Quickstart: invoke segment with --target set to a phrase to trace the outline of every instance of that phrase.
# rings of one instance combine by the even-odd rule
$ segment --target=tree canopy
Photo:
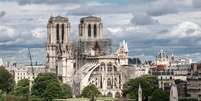
[[[5,67],[1,66],[0,67],[0,90],[6,93],[8,93],[12,91],[14,86],[14,82],[13,75],[9,73],[10,72],[6,70]]]
[[[152,92],[152,96],[151,101],[169,101],[169,94],[161,89],[155,89],[153,93]]]
[[[29,93],[29,80],[27,79],[21,79],[23,80],[19,80],[15,88],[14,93],[16,96],[21,96],[28,97]]]
[[[73,94],[72,95],[72,90],[70,86],[66,84],[63,84],[64,96],[67,98],[71,98]]]
[[[152,94],[154,90],[158,88],[158,81],[156,77],[148,75],[147,75],[133,79],[130,79],[129,81],[124,84],[123,89],[123,95],[129,98],[133,99],[137,99],[138,95],[138,92],[139,84],[141,84],[141,87],[143,92],[142,95],[143,93],[143,98],[146,98]]]
[[[87,86],[83,89],[81,96],[82,95],[84,97],[91,98],[92,97],[96,97],[100,95],[101,94],[97,87],[95,85],[91,84]]]
[[[32,89],[32,95],[37,97],[44,98],[46,100],[59,99],[68,97],[72,97],[72,93],[68,93],[72,91],[65,91],[68,90],[72,90],[70,89],[65,89],[65,88],[61,82],[56,75],[57,74],[51,73],[40,73],[34,81]],[[66,96],[67,95],[69,96]]]

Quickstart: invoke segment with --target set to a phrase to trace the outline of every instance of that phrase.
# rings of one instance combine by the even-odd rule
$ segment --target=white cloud
[[[138,15],[133,15],[135,16],[131,19],[131,23],[135,25],[149,25],[156,24],[159,22],[155,19],[154,19],[150,16],[142,14]]]
[[[46,37],[46,31],[42,30],[38,28],[35,29],[30,32],[29,31],[19,32],[18,32],[13,28],[5,26],[0,26],[0,45],[13,45],[22,47],[20,46],[23,45],[28,45],[32,46],[31,45],[44,43],[45,40],[44,40]]]
[[[199,62],[201,62],[201,60],[199,56],[201,56],[201,53],[200,52],[197,52],[193,53],[185,54],[181,55],[182,57],[191,58],[192,59],[194,63]]]
[[[124,30],[120,27],[116,27],[118,28],[107,28],[108,30],[109,31],[114,34],[117,33],[122,32]]]
[[[180,38],[193,37],[197,38],[201,37],[201,28],[198,24],[191,22],[185,21],[187,22],[183,22],[174,27],[173,28],[168,34],[167,32],[167,37],[178,38]]]
[[[201,8],[201,1],[199,0],[192,0],[192,5],[196,8]]]
[[[15,40],[16,35],[15,34],[15,29],[14,29],[10,27],[4,26],[0,26],[0,34],[1,32],[0,37],[0,42],[3,43],[1,42],[6,42]]]
[[[200,17],[201,15],[199,3],[200,0],[133,0],[129,0],[129,4],[120,4],[116,3],[116,0],[110,0],[113,2],[94,0],[84,1],[81,3],[77,0],[31,0],[32,2],[31,4],[29,0],[2,0],[7,2],[0,1],[0,10],[6,12],[6,16],[0,18],[1,26],[4,26],[4,31],[0,31],[0,45],[7,45],[7,47],[3,46],[0,50],[4,49],[9,51],[14,46],[16,48],[33,47],[44,46],[46,35],[46,26],[49,16],[65,15],[69,17],[71,22],[71,35],[77,35],[78,29],[79,19],[84,16],[93,15],[100,16],[103,22],[105,33],[115,40],[121,40],[125,39],[129,42],[131,54],[137,55],[135,54],[150,53],[146,56],[151,56],[155,53],[153,50],[145,51],[145,47],[151,48],[155,46],[162,47],[168,46],[168,48],[175,47],[184,54],[196,53],[194,52],[184,52],[184,49],[179,49],[179,45],[185,46],[189,41],[192,45],[197,44],[195,45],[201,44],[200,38],[200,29],[201,21]],[[135,50],[135,46],[139,46],[142,51],[137,52],[131,50]],[[193,48],[192,49],[199,53],[199,47]],[[186,46],[187,48],[191,48],[191,46]],[[1,33],[9,33],[8,35]],[[12,1],[18,1],[16,2],[10,2]],[[136,20],[136,15],[138,17]]]
[[[37,38],[42,39],[46,38],[46,32],[47,34],[46,29],[41,28],[37,28],[31,31],[33,34],[32,33],[33,37]]]
[[[0,11],[0,18],[6,15],[6,12],[4,11]]]

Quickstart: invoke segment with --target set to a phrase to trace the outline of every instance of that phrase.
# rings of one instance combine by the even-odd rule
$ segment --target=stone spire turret
[[[170,101],[178,101],[178,94],[177,87],[175,83],[173,83],[171,87],[170,94]]]
[[[66,47],[67,47],[69,41],[70,27],[70,23],[68,18],[67,17],[57,16],[55,17],[50,17],[48,21],[47,28],[48,37],[47,48],[46,46],[47,52],[48,64],[47,64],[49,72],[57,73],[58,74],[59,69],[62,68],[60,64],[61,62],[62,64],[62,59],[58,58],[60,57],[64,57],[63,55],[68,52],[64,52]]]
[[[142,92],[141,85],[139,83],[138,95],[138,101],[142,101]]]
[[[120,58],[120,65],[128,65],[128,46],[126,41],[124,39],[121,43],[120,41],[120,45],[115,54]]]

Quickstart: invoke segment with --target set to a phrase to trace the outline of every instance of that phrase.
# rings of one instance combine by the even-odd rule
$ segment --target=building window
[[[89,23],[88,28],[88,37],[91,37],[91,25]]]
[[[84,24],[80,24],[81,30],[79,30],[80,32],[80,36],[83,36],[83,33],[85,25]]]
[[[107,81],[107,88],[110,89],[112,88],[112,83],[110,79],[110,77]]]
[[[104,71],[105,69],[105,63],[103,61],[101,64],[101,70],[99,71]]]
[[[114,66],[114,71],[117,71],[117,67]]]
[[[64,30],[65,26],[66,25],[62,24],[62,44],[64,41]]]
[[[59,43],[59,24],[57,24],[56,27],[56,33],[57,43]]]
[[[95,23],[94,28],[94,36],[96,39],[97,33],[97,27]]]
[[[112,71],[112,63],[110,61],[107,65],[107,71],[110,72]]]
[[[100,88],[102,88],[103,84],[102,77],[100,77]]]
[[[73,63],[73,68],[76,69],[76,63]]]

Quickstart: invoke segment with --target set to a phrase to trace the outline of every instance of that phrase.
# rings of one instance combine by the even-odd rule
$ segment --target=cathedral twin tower
[[[63,67],[68,67],[68,69],[72,67],[76,68],[75,55],[75,50],[77,51],[74,44],[74,46],[73,46],[69,39],[70,39],[70,23],[68,18],[66,17],[56,16],[58,17],[50,17],[50,18],[47,25],[48,35],[47,51],[48,65],[50,72],[54,72],[61,75],[66,73],[62,73],[63,69]],[[100,49],[100,47],[103,47],[108,46],[103,43],[104,42],[108,44],[103,38],[103,31],[102,33],[103,26],[101,22],[101,18],[92,16],[88,16],[80,19],[79,30],[79,46],[84,47],[80,49],[79,49],[82,53],[83,54],[92,55],[103,54],[107,53],[103,50],[107,48]],[[92,54],[91,50],[97,51],[95,52],[97,53]],[[67,71],[70,71],[74,68],[71,69]]]
[[[70,24],[69,19],[65,17],[58,16],[56,17],[52,17],[50,18],[47,26],[48,30],[48,43],[55,44],[64,44],[68,43],[69,39],[70,28]],[[83,40],[93,39],[97,39],[102,38],[102,27],[103,27],[101,22],[101,18],[92,16],[88,16],[90,17],[81,18],[79,26],[79,38]]]
[[[112,53],[111,40],[104,37],[103,34],[103,25],[101,21],[101,18],[92,16],[85,17],[80,19],[79,29],[78,36],[78,40],[73,40],[75,41],[70,40],[70,24],[69,19],[65,17],[58,16],[56,17],[50,17],[47,27],[48,32],[47,55],[47,68],[48,72],[52,72],[57,74],[62,80],[62,82],[71,86],[75,95],[79,95],[80,91],[86,86],[90,84],[95,84],[99,89],[103,95],[121,95],[121,89],[124,81],[125,81],[120,70],[126,65],[128,65],[128,49],[127,44],[124,40],[114,54]]]
[[[89,17],[81,18],[79,26],[79,37],[82,39],[93,39],[102,38],[102,28],[103,26],[101,22],[101,18],[90,16]]]
[[[60,17],[51,17],[49,20],[47,27],[48,31],[48,40],[49,38],[48,43],[51,44],[66,43],[68,42],[68,34],[70,31],[70,24],[68,20],[68,18]]]

